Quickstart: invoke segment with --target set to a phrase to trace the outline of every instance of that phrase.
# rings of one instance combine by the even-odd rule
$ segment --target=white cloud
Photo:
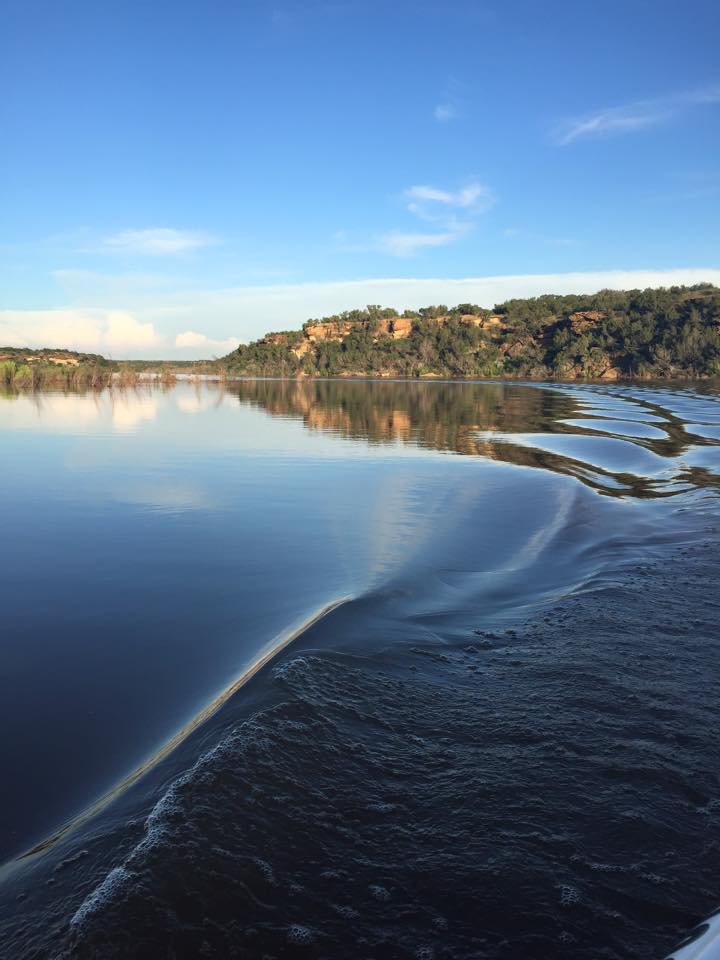
[[[560,146],[565,146],[579,139],[586,137],[609,135],[646,129],[671,120],[690,107],[700,105],[712,105],[720,103],[720,84],[659,98],[633,102],[628,104],[599,110],[581,117],[572,118],[562,123],[555,132],[556,141]]]
[[[472,229],[474,219],[493,205],[494,198],[490,189],[479,181],[474,180],[454,191],[427,184],[414,185],[406,189],[403,194],[408,210],[414,217],[434,225],[436,232],[426,232],[392,230],[383,234],[376,245],[378,249],[393,256],[410,257],[425,249],[445,246],[459,239]]]
[[[223,340],[213,339],[202,333],[191,330],[186,331],[178,334],[175,338],[175,347],[182,349],[191,349],[196,350],[201,347],[207,356],[209,350],[219,351],[223,353],[229,352],[237,347],[240,342],[236,337],[230,337]]]
[[[458,117],[458,110],[452,103],[446,102],[444,103],[440,103],[435,106],[433,113],[435,120],[442,123],[450,121]]]
[[[107,316],[104,337],[106,343],[111,350],[140,349],[148,347],[153,347],[159,344],[160,339],[152,323],[140,323],[131,314],[119,311],[111,313]]]
[[[143,355],[162,345],[162,340],[157,333],[152,322],[139,322],[132,314],[122,311],[68,308],[45,310],[0,310],[0,345],[20,347],[54,347],[89,352],[98,352],[118,356]]]
[[[206,335],[193,331],[188,330],[188,331],[178,334],[175,339],[175,345],[181,348],[202,346],[207,343],[208,339]]]
[[[489,207],[494,201],[491,189],[475,179],[457,191],[450,191],[429,185],[413,185],[405,191],[404,195],[409,202],[408,209],[414,214],[425,216],[428,210],[428,205],[439,204],[443,207],[459,209],[465,211],[479,212]]]
[[[710,282],[720,286],[720,268],[682,268],[666,270],[629,270],[493,276],[452,279],[379,278],[360,280],[237,288],[196,295],[201,301],[193,304],[194,296],[183,295],[183,302],[190,305],[191,312],[202,310],[216,318],[228,313],[234,316],[252,318],[253,324],[240,324],[237,333],[244,339],[262,334],[268,329],[295,329],[308,318],[335,313],[370,303],[413,309],[436,302],[449,303],[473,302],[486,306],[514,297],[530,297],[550,293],[592,293],[604,288],[625,289],[680,285]]]
[[[668,112],[652,104],[643,105],[638,104],[630,106],[606,109],[586,117],[570,121],[565,132],[560,135],[559,140],[560,145],[567,145],[580,138],[588,136],[627,132],[649,127],[655,125],[668,117]]]
[[[199,231],[186,231],[167,228],[149,228],[151,229],[126,230],[105,238],[102,247],[105,252],[154,256],[170,256],[183,254],[212,245],[218,241],[212,235]]]
[[[409,257],[423,249],[444,246],[454,241],[458,235],[456,232],[449,231],[444,233],[426,233],[391,231],[381,235],[379,242],[379,248],[385,252],[398,257]]]

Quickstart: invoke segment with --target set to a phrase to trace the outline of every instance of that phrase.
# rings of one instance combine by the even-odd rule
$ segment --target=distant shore
[[[169,387],[177,383],[227,383],[260,380],[298,382],[345,381],[474,383],[497,382],[518,383],[581,384],[644,383],[663,382],[677,384],[709,383],[720,382],[720,375],[675,375],[660,377],[653,375],[637,375],[619,376],[613,379],[585,377],[539,376],[501,373],[490,376],[461,377],[430,373],[410,377],[394,373],[390,374],[363,372],[326,375],[299,372],[289,376],[235,373],[225,370],[191,370],[175,367],[171,361],[163,361],[164,366],[154,370],[149,362],[123,361],[113,367],[78,365],[66,366],[38,364],[33,366],[22,365],[12,368],[7,361],[0,361],[0,391],[10,394],[52,390],[87,391],[152,385]],[[141,369],[136,369],[135,363],[141,363]]]
[[[496,380],[583,382],[647,381],[654,379],[689,382],[720,377],[720,289],[708,283],[692,286],[638,290],[603,290],[591,295],[544,296],[497,303],[492,311],[474,304],[436,305],[400,313],[396,309],[374,305],[308,321],[298,330],[270,332],[254,342],[242,343],[226,356],[205,360],[115,360],[65,349],[0,347],[0,386],[27,390],[58,386],[94,388],[117,382],[128,385],[149,380],[171,381],[181,374],[227,379],[237,377],[342,378]]]

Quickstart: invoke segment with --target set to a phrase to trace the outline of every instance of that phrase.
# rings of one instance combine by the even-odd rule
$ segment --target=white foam
[[[314,940],[314,936],[311,930],[307,927],[300,924],[292,924],[288,931],[288,941],[292,943],[304,945],[311,944]]]
[[[82,903],[70,921],[70,927],[74,930],[83,925],[115,898],[123,893],[137,881],[138,875],[121,865],[112,869],[102,882]]]

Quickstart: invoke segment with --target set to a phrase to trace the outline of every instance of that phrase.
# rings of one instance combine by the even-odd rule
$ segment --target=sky
[[[0,345],[60,346],[124,357],[210,357],[272,330],[297,328],[309,318],[376,303],[402,308],[473,301],[487,307],[510,297],[720,280],[720,59],[720,5],[714,0],[438,0],[263,2],[256,0],[3,0],[0,62]]]

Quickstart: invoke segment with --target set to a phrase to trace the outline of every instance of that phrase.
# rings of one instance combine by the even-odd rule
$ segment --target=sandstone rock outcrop
[[[304,334],[310,342],[318,342],[326,340],[341,340],[349,334],[355,325],[350,321],[341,321],[337,322],[331,322],[308,324],[304,328]]]
[[[606,314],[602,312],[594,310],[588,311],[579,311],[571,314],[569,318],[570,324],[574,333],[579,334],[584,332],[595,324],[601,320],[605,319]]]

